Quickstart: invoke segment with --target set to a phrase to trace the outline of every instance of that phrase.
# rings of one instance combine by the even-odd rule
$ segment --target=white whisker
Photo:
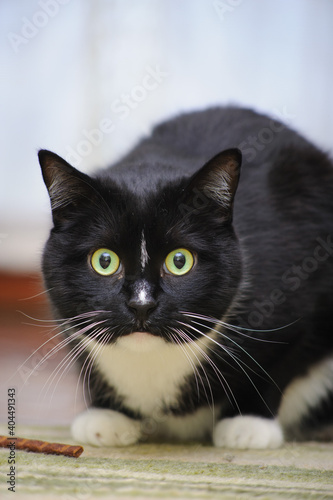
[[[23,312],[24,311],[17,310],[16,312],[19,314],[21,314],[27,318],[34,321],[46,323],[51,323],[56,324],[56,320],[54,319],[49,320],[38,318],[33,317]]]
[[[89,383],[92,369],[98,355],[108,341],[113,337],[108,328],[104,328],[97,332],[99,333],[94,334],[93,338],[95,341],[98,337],[98,341],[88,353],[88,355],[83,364],[79,375],[76,389],[76,393],[75,400],[77,398],[80,380],[84,370],[84,376],[82,382],[83,388],[87,387],[88,395],[91,402],[91,396],[90,387]],[[83,391],[84,401],[87,408],[89,405],[86,400],[86,396],[85,391]]]
[[[287,344],[287,342],[271,340],[263,338],[258,338],[251,335],[245,334],[242,330],[249,332],[264,333],[270,333],[282,330],[292,325],[300,320],[298,320],[280,327],[275,328],[271,329],[261,329],[263,330],[256,329],[252,329],[233,325],[221,320],[200,314],[192,313],[181,311],[181,313],[188,317],[199,319],[218,325],[225,327],[227,329],[247,338],[261,342],[280,344]]]
[[[26,378],[21,389],[22,390],[28,382],[30,378],[41,366],[44,363],[52,356],[68,344],[72,340],[80,334],[89,331],[90,327],[89,325],[83,329],[79,330],[79,334],[75,330],[75,332],[58,343],[47,353],[46,353],[34,367]],[[32,352],[30,356],[18,367],[16,372],[19,372],[30,359],[37,354],[43,347],[48,345],[58,337],[62,337],[67,331],[80,326],[87,323],[90,320],[86,320],[76,325],[70,326],[64,330],[60,331],[49,339],[48,339],[36,349]],[[53,331],[57,328],[55,328],[50,331]]]
[[[18,299],[18,301],[25,301],[33,299],[42,295],[46,294],[52,290],[53,288],[53,287],[46,290],[44,290],[36,294],[29,297],[23,298]]]
[[[187,335],[187,339],[194,345],[195,345],[202,355],[206,361],[213,369],[218,379],[220,384],[224,391],[231,405],[233,405],[232,400],[240,413],[240,410],[236,399],[230,386],[225,377],[217,366],[214,362],[209,356],[197,343],[193,342],[193,339],[189,336],[190,332]],[[212,347],[206,346],[216,356],[223,360],[225,363],[225,360],[219,355],[216,352]],[[231,364],[227,362],[228,365],[231,366]],[[207,375],[205,373],[206,377],[207,379]],[[227,386],[228,392],[226,389]],[[230,396],[232,399],[231,401]],[[225,346],[220,346],[223,347]]]
[[[100,313],[105,311],[91,311],[91,312],[78,315],[74,317],[69,318],[65,320],[61,320],[62,322],[51,329],[49,334],[65,325],[70,325],[70,323],[74,323],[75,320],[87,319],[77,324],[73,324],[64,330],[60,331],[44,342],[28,356],[22,364],[18,367],[16,371],[9,380],[17,373],[21,371],[31,358],[32,359],[35,355],[37,355],[42,348],[53,341],[58,337],[63,335],[64,333],[72,328],[75,328],[91,321],[87,318],[99,315]],[[59,344],[57,343],[39,362],[33,369],[24,382],[23,388],[28,381],[30,377],[41,365],[44,362],[49,358],[49,355],[53,355]],[[43,322],[56,324],[55,320],[44,320],[36,318],[31,317],[24,313],[21,313],[25,316],[33,320]]]
[[[247,378],[255,390],[262,401],[270,412],[271,414],[271,410],[252,379],[242,365],[244,365],[249,368],[244,362],[240,363],[236,356],[235,356],[228,350],[224,350],[235,362]],[[260,364],[241,346],[235,341],[216,329],[211,329],[211,331],[215,331],[224,337],[235,345],[251,359],[260,369],[272,382],[275,386],[279,389],[276,383],[272,378]],[[204,336],[205,338],[209,339],[218,346],[223,349],[225,347],[211,337],[196,328],[192,325],[188,324],[187,326],[197,333]],[[198,322],[194,321],[195,324],[204,328],[206,328],[206,326]]]
[[[70,368],[79,357],[86,348],[95,338],[98,334],[99,330],[93,332],[81,339],[80,338],[83,334],[99,325],[104,322],[104,320],[93,324],[88,326],[76,332],[72,335],[66,345],[78,338],[79,342],[71,349],[57,366],[50,375],[44,385],[43,390],[47,384],[50,386],[58,375],[61,370],[62,372],[58,379],[53,391],[52,398],[58,384],[65,373],[67,373]],[[45,396],[47,395],[48,389],[45,394]]]
[[[174,335],[176,334],[170,332],[173,339],[182,350],[192,368],[195,378],[198,398],[200,395],[199,382],[198,377],[205,392],[205,395],[208,402],[208,396],[206,392],[205,384],[204,384],[201,376],[198,369],[195,365],[186,351],[184,346],[183,345],[183,344],[177,336],[182,336],[182,331],[174,328],[173,327],[173,331],[178,335]],[[196,358],[199,364],[201,364],[200,361],[192,349],[190,349]],[[203,370],[206,377],[207,379],[207,376],[204,370]],[[207,381],[208,383],[209,385],[209,381]]]

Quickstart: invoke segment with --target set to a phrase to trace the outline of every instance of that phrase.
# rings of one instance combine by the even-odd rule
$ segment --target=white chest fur
[[[116,344],[104,346],[96,360],[96,364],[106,380],[111,385],[115,387],[117,391],[124,399],[125,405],[132,409],[139,411],[144,415],[152,415],[165,405],[176,405],[180,387],[188,376],[194,373],[197,365],[201,363],[206,349],[204,340],[200,340],[200,345],[195,343],[179,345],[167,343],[163,339],[146,334],[135,333],[119,339]]]

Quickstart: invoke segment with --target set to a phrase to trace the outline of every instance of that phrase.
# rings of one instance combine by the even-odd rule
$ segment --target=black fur
[[[117,164],[91,177],[79,173],[54,154],[46,151],[39,152],[44,179],[51,196],[54,226],[44,252],[43,269],[46,283],[57,318],[67,319],[86,312],[104,310],[98,317],[114,332],[111,342],[134,331],[147,331],[172,343],[170,327],[179,328],[179,320],[194,325],[195,318],[184,318],[183,310],[219,320],[223,319],[235,327],[223,329],[219,341],[236,356],[231,356],[215,344],[209,355],[229,383],[224,389],[211,364],[205,361],[197,369],[202,374],[199,395],[193,375],[181,386],[178,405],[164,408],[165,413],[184,415],[210,403],[207,399],[211,389],[215,403],[222,402],[224,417],[240,413],[271,417],[277,414],[284,389],[295,379],[306,374],[311,367],[333,354],[333,164],[326,155],[283,124],[249,110],[234,108],[218,108],[183,115],[156,127],[153,133]],[[141,418],[140,412],[126,406],[116,387],[110,388],[94,367],[90,382],[92,405],[116,409],[132,417]],[[121,273],[106,278],[95,273],[89,265],[88,256],[97,248],[111,248],[120,256],[123,268]],[[189,273],[179,278],[162,272],[164,259],[175,248],[189,248],[196,257],[196,264]],[[309,430],[332,421],[331,409],[332,393],[312,415],[299,415],[304,425],[288,431],[291,437],[304,438]],[[139,318],[128,303],[136,297],[138,285],[143,279],[147,285],[152,304],[151,311]],[[221,172],[227,173],[229,194],[219,200],[212,191],[212,180]],[[140,250],[142,230],[145,236],[149,260],[143,272],[140,263]],[[200,330],[207,335],[214,323],[200,318]],[[186,332],[193,340],[201,335],[189,327]],[[241,154],[241,149],[243,156],[240,180],[237,190]]]

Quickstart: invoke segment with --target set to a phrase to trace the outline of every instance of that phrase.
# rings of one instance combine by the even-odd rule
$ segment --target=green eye
[[[166,271],[174,275],[182,276],[190,271],[194,264],[194,259],[193,255],[190,251],[183,248],[179,248],[169,253],[165,260],[165,264],[164,266]]]
[[[105,248],[101,248],[94,252],[91,257],[91,265],[94,270],[99,274],[105,276],[109,276],[113,274],[118,270],[120,265],[120,261],[118,255],[112,251]]]

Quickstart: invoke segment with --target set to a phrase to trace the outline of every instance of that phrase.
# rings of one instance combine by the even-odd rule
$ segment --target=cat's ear
[[[60,224],[68,219],[75,208],[84,204],[86,205],[94,199],[95,195],[95,191],[92,184],[92,180],[88,175],[81,173],[56,154],[46,150],[40,150],[38,155],[44,181],[50,197],[53,220],[55,225]]]
[[[227,222],[232,220],[232,213],[233,203],[239,180],[242,157],[240,150],[236,149],[229,149],[218,154],[211,159],[193,176],[185,190],[182,203],[180,205],[180,210],[189,214],[197,214],[204,211],[209,211],[215,208],[222,220]]]

